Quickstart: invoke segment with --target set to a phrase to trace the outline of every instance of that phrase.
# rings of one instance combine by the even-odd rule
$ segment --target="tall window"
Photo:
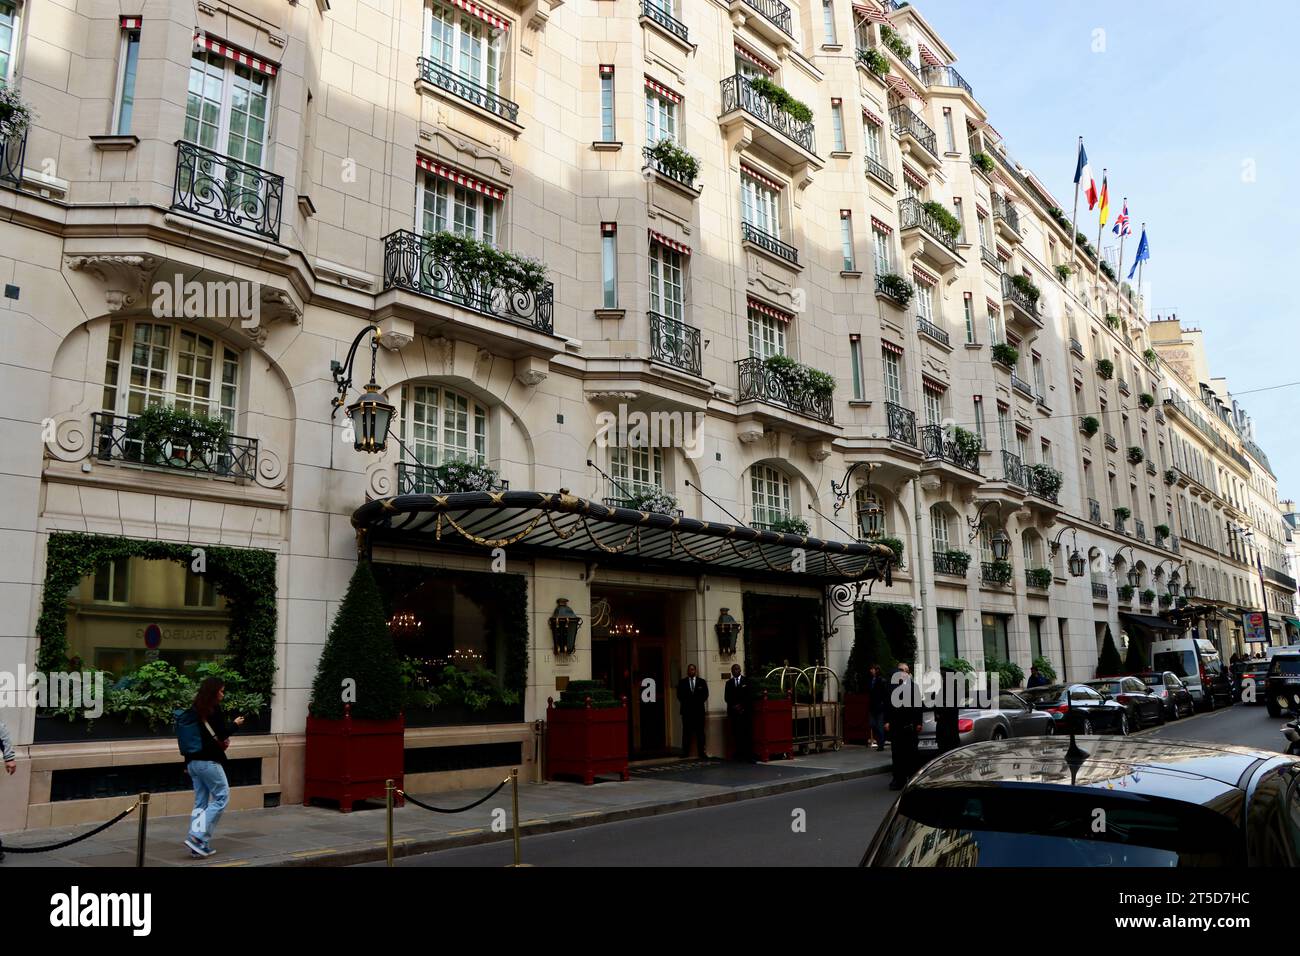
[[[498,237],[498,222],[501,202],[474,189],[452,182],[428,171],[419,186],[423,231],[427,234],[446,231],[496,246]]]
[[[135,87],[141,32],[139,26],[127,26],[125,17],[119,54],[119,67],[111,131],[121,136],[130,133],[135,95]]]
[[[973,313],[973,296],[969,293],[965,293],[963,301],[964,307],[964,318],[967,343],[972,344],[976,343],[975,321]]]
[[[743,221],[765,233],[779,239],[781,235],[779,208],[780,204],[780,192],[768,182],[762,181],[749,173],[742,171],[741,181],[742,191],[742,215]]]
[[[851,210],[840,210],[840,225],[842,253],[842,267],[845,272],[856,271]]]
[[[15,42],[15,36],[17,25],[17,10],[15,5],[7,0],[0,0],[0,83],[7,83],[11,80],[14,64]]]
[[[924,181],[920,181],[907,173],[910,172],[904,166],[904,190],[906,198],[914,199],[920,202],[924,202]]]
[[[1009,659],[1008,619],[1006,615],[982,614],[982,631],[985,665],[994,660],[1004,661]]]
[[[957,152],[952,112],[951,108],[943,108],[943,117],[947,152]]]
[[[831,107],[834,150],[838,152],[847,152],[846,141],[841,101],[833,98]]]
[[[603,308],[616,309],[618,304],[617,287],[617,224],[612,222],[602,222],[601,227],[602,293]]]
[[[765,359],[773,355],[786,355],[786,322],[752,306],[748,310],[748,335],[750,356]]]
[[[471,398],[458,392],[435,385],[407,385],[402,388],[402,417],[408,445],[417,463],[426,466],[436,466],[452,462],[485,463],[487,459],[487,410]]]
[[[882,374],[886,401],[896,404],[902,404],[901,379],[901,356],[891,349],[885,348],[882,352]]]
[[[943,391],[926,385],[923,390],[926,421],[926,425],[941,425],[943,420]]]
[[[500,92],[502,67],[501,32],[480,20],[447,4],[433,3],[426,7],[427,38],[426,57],[468,81],[495,93]]]
[[[822,0],[822,19],[824,40],[824,44],[833,45],[837,43],[836,35],[834,5],[833,0]]]
[[[219,340],[192,329],[153,322],[117,320],[110,324],[103,394],[104,411],[118,414],[135,415],[154,405],[167,404],[189,412],[221,418],[230,429],[234,427],[237,408],[240,354]]]
[[[950,549],[950,536],[949,517],[943,506],[935,504],[931,507],[930,512],[932,539],[932,549],[935,554],[940,554]]]
[[[621,501],[648,491],[662,489],[664,485],[662,449],[658,447],[613,447],[610,451],[610,476],[615,481],[609,496]]]
[[[269,78],[256,70],[205,50],[192,55],[183,135],[185,140],[256,166],[262,166],[267,135],[269,96]]]
[[[615,106],[614,85],[615,73],[613,65],[603,64],[599,67],[600,83],[601,139],[605,142],[616,142]]]
[[[876,276],[893,273],[890,234],[873,223],[872,233]]]
[[[915,297],[918,318],[935,325],[934,287],[928,283],[919,279],[915,284]]]
[[[864,118],[863,128],[864,134],[864,143],[866,156],[882,167],[886,167],[882,146],[881,128],[878,124],[871,120]]]
[[[1040,441],[1040,462],[1050,467],[1054,466],[1052,451],[1052,445],[1046,438]]]
[[[1033,376],[1037,395],[1040,398],[1046,398],[1045,380],[1043,363],[1039,355],[1033,353],[1031,356]]]
[[[1008,407],[999,403],[998,408],[998,420],[999,434],[1001,445],[1004,450],[1010,450],[1010,444],[1008,411]]]
[[[958,623],[960,612],[946,609],[938,609],[937,614],[939,637],[940,660],[959,658]]]
[[[122,557],[105,562],[98,567],[94,574],[92,595],[95,602],[101,603],[127,604],[129,599],[129,570],[130,558]]]
[[[974,414],[976,433],[980,439],[982,447],[987,447],[986,427],[984,413],[984,408],[982,400],[982,396],[974,396]]]
[[[758,63],[752,58],[744,53],[737,46],[734,59],[736,72],[745,79],[766,78],[771,77],[771,71]]]
[[[664,139],[677,140],[677,104],[668,98],[647,86],[646,91],[646,141],[648,145],[654,145]]]
[[[790,481],[788,477],[771,466],[763,465],[756,465],[751,468],[751,484],[753,515],[753,523],[757,525],[768,525],[790,515],[792,510]]]
[[[859,335],[850,335],[850,352],[854,400],[862,401],[864,397],[861,340]]]
[[[682,254],[658,243],[651,243],[649,258],[650,310],[668,318],[684,322],[684,291]]]
[[[991,345],[1002,341],[999,328],[1000,316],[996,310],[990,308],[987,313],[987,318]]]
[[[991,247],[988,230],[988,220],[987,216],[977,213],[977,230],[981,248],[987,249]]]

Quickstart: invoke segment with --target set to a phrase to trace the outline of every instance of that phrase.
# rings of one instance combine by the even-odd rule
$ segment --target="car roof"
[[[1196,742],[1170,741],[1158,738],[1096,737],[1078,738],[1079,758],[1068,758],[1072,738],[1061,735],[984,742],[960,747],[934,760],[912,781],[914,786],[940,786],[962,784],[1043,784],[1114,789],[1118,785],[1130,791],[1142,792],[1141,781],[1155,774],[1167,784],[1171,778],[1211,780],[1228,787],[1240,788],[1248,771],[1262,761],[1280,757],[1279,753],[1235,746]],[[1078,770],[1072,774],[1072,761]]]

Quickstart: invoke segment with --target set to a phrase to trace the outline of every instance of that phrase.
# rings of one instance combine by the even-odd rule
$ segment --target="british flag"
[[[1114,224],[1113,231],[1117,236],[1124,236],[1131,235],[1131,229],[1129,215],[1127,211],[1127,204],[1125,200],[1122,206],[1122,210],[1118,216]]]

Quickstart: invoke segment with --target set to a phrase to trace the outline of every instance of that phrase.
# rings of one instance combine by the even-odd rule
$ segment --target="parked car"
[[[1176,639],[1152,641],[1151,650],[1151,671],[1171,671],[1182,679],[1192,694],[1198,707],[1212,711],[1221,705],[1230,706],[1233,700],[1231,679],[1213,643],[1204,639],[1178,638]]]
[[[1232,667],[1237,678],[1234,682],[1234,699],[1252,704],[1260,704],[1265,703],[1264,687],[1270,660],[1264,658],[1240,662]],[[1247,686],[1253,687],[1250,695],[1243,694],[1243,688]]]
[[[958,727],[960,743],[964,745],[974,742],[1051,734],[1055,732],[1055,721],[1050,714],[1036,709],[1017,693],[1001,692],[994,706],[986,708],[962,708],[958,714]],[[935,714],[926,710],[918,745],[922,751],[937,750]]]
[[[1159,738],[1089,738],[1077,741],[1082,750],[1072,750],[1070,740],[1060,737],[982,742],[941,755],[912,778],[879,826],[860,864],[875,867],[1148,866],[1176,867],[1300,866],[1300,758],[1233,746],[1165,741]],[[1106,827],[1097,829],[1098,811],[1105,812]]]
[[[1084,684],[1058,685],[1027,689],[1020,695],[1034,708],[1050,714],[1056,722],[1056,734],[1073,732],[1077,734],[1112,733],[1127,735],[1131,728],[1127,707],[1106,697],[1096,689]]]
[[[1103,678],[1085,682],[1089,686],[1122,704],[1128,709],[1128,722],[1131,729],[1139,729],[1145,725],[1164,724],[1164,702],[1142,681],[1132,676],[1117,677]]]
[[[1183,716],[1191,716],[1195,710],[1195,701],[1183,681],[1174,672],[1151,672],[1135,675],[1149,687],[1153,693],[1160,697],[1164,709],[1166,720],[1175,720]]]
[[[1263,687],[1263,694],[1269,716],[1275,718],[1285,715],[1300,699],[1300,653],[1277,653],[1272,658],[1269,664]]]

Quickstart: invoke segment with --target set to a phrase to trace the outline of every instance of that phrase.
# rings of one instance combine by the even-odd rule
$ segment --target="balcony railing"
[[[877,294],[883,295],[901,306],[906,305],[895,292],[892,287],[884,282],[882,275],[877,275],[875,281],[875,290]]]
[[[1084,358],[1084,352],[1082,343],[1076,338],[1072,336],[1070,339],[1070,351],[1079,358]]]
[[[830,394],[816,393],[808,389],[798,390],[793,388],[758,357],[751,356],[737,361],[739,401],[760,401],[786,408],[803,415],[827,423],[833,423],[833,400]]]
[[[1117,386],[1120,392],[1126,396],[1130,394],[1130,387],[1126,380],[1122,378],[1117,378]]]
[[[950,346],[950,338],[948,333],[933,323],[923,318],[918,316],[917,323],[917,327],[919,332],[946,346]]]
[[[1142,541],[1146,542],[1146,532],[1144,522],[1140,519],[1136,519],[1134,523],[1135,527],[1135,537]]]
[[[1058,503],[1061,474],[1042,464],[1034,466],[1025,466],[1024,471],[1027,489],[1031,494],[1053,503]]]
[[[897,106],[889,111],[891,120],[896,133],[910,135],[937,160],[938,156],[936,133],[924,121],[921,117],[905,106]]]
[[[954,559],[945,553],[937,552],[933,554],[933,565],[936,573],[965,577],[969,566],[969,559]]]
[[[777,0],[745,0],[746,4],[757,11],[788,35],[792,36],[792,14],[790,8]]]
[[[868,155],[865,159],[865,169],[867,174],[872,176],[892,189],[895,188],[895,181],[891,171],[881,163]]]
[[[1027,568],[1024,573],[1027,587],[1042,590],[1050,587],[1050,580],[1043,580],[1041,575],[1034,574],[1036,569],[1031,569]]]
[[[402,461],[397,463],[397,494],[446,494],[471,491],[509,491],[509,481],[497,477],[486,483],[487,487],[471,486],[449,483],[439,475],[436,468],[415,462]]]
[[[1113,524],[1115,531],[1124,532],[1126,518],[1117,510],[1113,514]]]
[[[993,562],[983,561],[981,565],[981,583],[1003,586],[1011,584],[1012,566],[1007,562]]]
[[[611,479],[608,484],[608,496],[602,499],[602,503],[609,507],[617,507],[638,510],[650,510],[641,507],[641,497],[647,495],[663,495],[664,491],[661,486],[653,483],[622,481]],[[664,513],[680,517],[684,514],[682,509],[674,508],[670,510],[655,509],[655,513]]]
[[[1032,399],[1034,395],[1032,388],[1029,384],[1018,376],[1014,368],[1011,369],[1011,383],[1013,388],[1028,398]]]
[[[947,248],[954,252],[958,251],[956,238],[940,227],[938,222],[924,207],[921,201],[915,198],[909,197],[899,201],[900,229],[904,230],[915,227],[919,227],[938,240]]]
[[[683,41],[688,42],[688,30],[685,24],[678,20],[653,0],[642,0],[641,7],[643,15],[649,18]]]
[[[519,108],[518,104],[501,96],[494,91],[461,75],[453,69],[426,57],[419,57],[417,63],[420,79],[501,118],[517,124]]]
[[[548,281],[535,290],[491,279],[483,275],[471,274],[449,257],[437,253],[433,237],[418,234],[408,230],[397,230],[384,238],[384,289],[400,288],[452,303],[483,314],[531,327],[542,332],[551,333],[553,329],[553,284]]]
[[[747,222],[742,221],[742,240],[750,242],[793,265],[798,265],[798,251],[795,247],[790,245]]]
[[[1004,449],[1002,453],[1003,463],[1003,474],[1005,482],[1024,488],[1026,485],[1025,468],[1020,457]]]
[[[176,142],[177,160],[171,209],[176,209],[278,242],[281,223],[284,177],[201,146],[181,140]]]
[[[1118,447],[1117,439],[1108,433],[1104,437],[1105,448],[1111,451],[1117,451]]]
[[[1103,582],[1092,581],[1091,584],[1092,594],[1095,599],[1108,600],[1109,592],[1108,585]]]
[[[1146,460],[1146,470],[1149,476],[1156,476],[1158,471],[1154,462],[1150,460]]]
[[[16,139],[0,139],[0,182],[8,183],[17,189],[21,184],[27,134],[25,129],[23,134]]]
[[[116,461],[140,466],[245,480],[255,480],[257,472],[258,439],[231,435],[217,448],[206,450],[193,448],[187,443],[136,431],[132,424],[138,417],[98,412],[92,414],[92,454],[100,461]]]
[[[645,166],[652,168],[660,174],[690,189],[695,189],[694,177],[689,177],[678,171],[669,168],[655,155],[653,147],[643,147],[643,155]]]
[[[699,377],[702,371],[702,356],[700,330],[677,320],[649,311],[648,315],[650,323],[651,347],[651,358],[684,370]]]
[[[977,449],[966,453],[953,439],[948,431],[942,425],[924,425],[919,430],[922,450],[926,458],[945,461],[978,475],[979,453]]]
[[[994,194],[993,199],[993,208],[995,220],[999,219],[1005,222],[1018,235],[1020,231],[1019,213],[1014,204],[1002,197]]]
[[[1000,274],[1002,274],[1002,264],[995,252],[987,247],[981,246],[981,257],[984,263],[990,266]]]
[[[917,447],[917,436],[916,417],[913,411],[895,403],[886,401],[885,405],[887,418],[888,436],[891,440],[901,441]]]
[[[798,120],[785,110],[757,92],[744,75],[738,74],[721,80],[721,113],[725,114],[741,108],[810,153],[815,153],[814,126],[812,122]]]
[[[973,89],[953,67],[944,65],[936,66],[925,65],[921,69],[921,77],[927,86],[940,86],[957,88],[962,89],[974,99]]]
[[[1089,519],[1092,523],[1100,524],[1102,520],[1100,503],[1095,499],[1088,499]]]
[[[1284,587],[1291,592],[1295,592],[1297,587],[1297,583],[1295,578],[1281,571],[1264,565],[1264,574],[1266,579]]]
[[[1014,306],[1037,320],[1039,313],[1039,302],[1032,295],[1019,288],[1010,275],[1004,274],[1001,279],[1002,296],[1004,301],[1012,302]]]

